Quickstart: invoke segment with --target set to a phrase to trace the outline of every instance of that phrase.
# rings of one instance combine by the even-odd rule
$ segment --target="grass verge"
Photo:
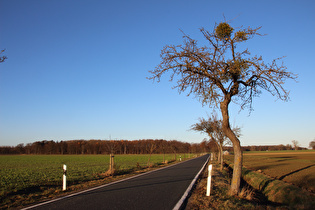
[[[289,209],[289,206],[269,201],[263,194],[253,188],[245,182],[242,182],[242,186],[241,192],[239,196],[230,196],[228,193],[230,185],[231,176],[231,172],[226,166],[221,173],[219,165],[213,164],[211,193],[210,197],[206,197],[206,191],[207,177],[208,173],[207,168],[203,171],[197,182],[195,187],[192,192],[186,204],[185,209],[188,210],[194,209],[198,210],[211,209],[271,209]]]
[[[242,172],[242,176],[244,180],[256,189],[260,191],[267,197],[269,201],[275,202],[287,205],[295,209],[312,209],[315,205],[315,196],[307,191],[288,183],[286,183],[280,180],[270,178],[260,173],[249,170],[250,169],[243,168]]]

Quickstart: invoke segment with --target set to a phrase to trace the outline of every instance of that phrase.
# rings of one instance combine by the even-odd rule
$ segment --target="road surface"
[[[134,209],[139,210],[143,209],[148,210],[152,210],[173,209],[182,197],[192,181],[208,159],[208,155],[200,157],[154,171],[123,181],[117,183],[109,184],[89,190],[85,191],[37,205],[31,207],[26,209],[40,210],[41,209],[75,210],[88,209],[86,210],[99,209],[122,210],[126,209],[130,210]]]

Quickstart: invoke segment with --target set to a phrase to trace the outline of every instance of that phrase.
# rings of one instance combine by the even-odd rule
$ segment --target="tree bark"
[[[221,160],[222,156],[221,155],[222,151],[220,146],[218,142],[216,141],[218,140],[214,140],[213,138],[213,140],[216,145],[218,149],[218,163],[221,163]]]
[[[242,154],[240,142],[239,140],[230,127],[229,118],[228,106],[231,100],[231,97],[227,96],[226,96],[224,100],[220,103],[220,107],[222,115],[223,120],[222,127],[223,131],[228,138],[230,139],[233,144],[234,154],[234,162],[233,175],[231,183],[230,194],[233,195],[237,195],[240,191],[241,174],[242,166]]]
[[[221,167],[220,165],[220,171],[224,170],[223,169],[223,148],[221,144],[219,144],[219,149],[220,163]]]

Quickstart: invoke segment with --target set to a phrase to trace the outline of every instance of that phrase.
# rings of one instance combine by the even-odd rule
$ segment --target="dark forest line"
[[[160,139],[159,140],[146,139],[142,140],[76,140],[58,141],[48,140],[38,141],[24,145],[25,144],[19,144],[16,146],[4,146],[0,147],[0,154],[108,154],[112,153],[117,154],[142,154],[165,153],[198,153],[203,152],[209,150],[210,144],[207,142],[197,143],[187,143],[174,140],[169,141]]]
[[[146,139],[142,140],[74,140],[60,141],[46,140],[25,144],[19,144],[16,146],[0,146],[0,154],[78,154],[108,154],[112,153],[117,154],[148,154],[183,153],[201,153],[205,152],[216,151],[217,149],[216,145],[211,141],[207,141],[205,140],[200,143],[188,143],[175,140],[166,140],[160,139],[156,140],[150,139]],[[288,144],[289,145],[249,146],[243,146],[242,151],[264,151],[287,150],[293,150],[292,146]],[[229,146],[223,148],[229,152],[233,152],[233,148]],[[306,148],[298,148],[302,150]]]

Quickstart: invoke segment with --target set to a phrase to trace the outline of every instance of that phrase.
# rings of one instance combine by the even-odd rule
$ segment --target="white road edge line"
[[[198,178],[200,174],[203,170],[207,164],[209,160],[210,157],[210,155],[201,169],[197,174],[194,179],[193,179],[191,183],[181,198],[177,203],[173,209],[174,210],[179,210],[183,204],[189,194],[191,190]]]
[[[130,179],[137,178],[137,177],[146,175],[157,171],[171,167],[176,165],[179,164],[196,159],[194,158],[174,164],[167,166],[154,170],[150,171],[140,174],[127,178],[113,182],[102,185],[92,188],[85,190],[72,194],[58,198],[48,201],[34,205],[24,208],[20,209],[22,210],[26,210],[34,208],[47,204],[61,200],[67,198],[81,194],[87,192],[94,190],[111,185],[116,184],[121,182],[126,181]]]

